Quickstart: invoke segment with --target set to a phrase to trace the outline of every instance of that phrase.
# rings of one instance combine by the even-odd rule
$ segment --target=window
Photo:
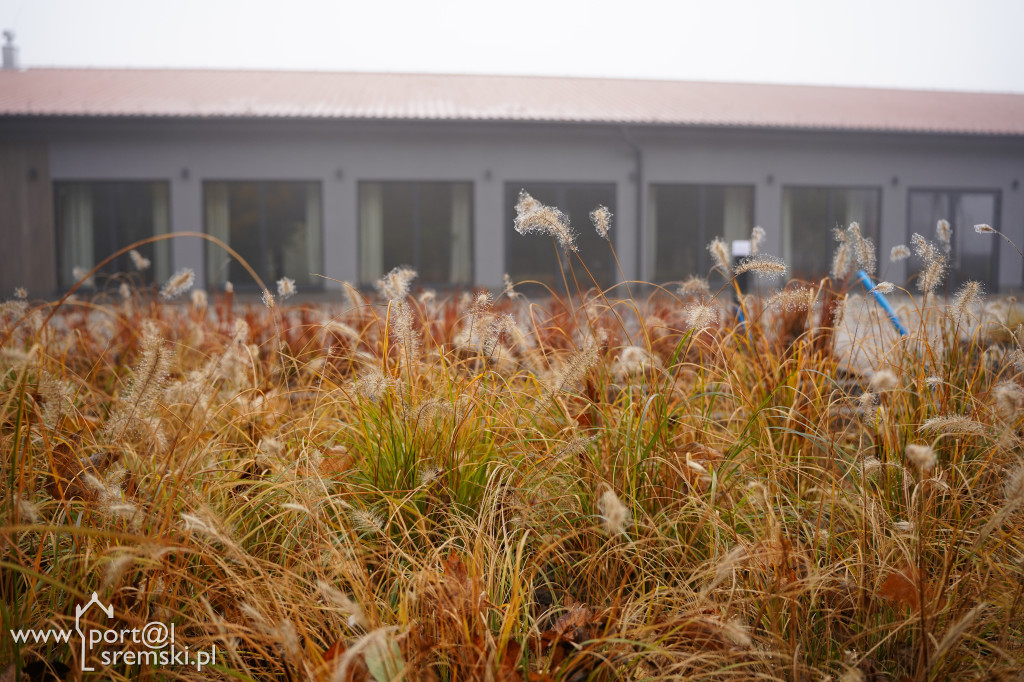
[[[243,257],[272,291],[274,282],[284,277],[292,278],[299,287],[322,288],[322,280],[312,274],[322,269],[321,244],[321,184],[314,182],[204,182],[204,199],[206,232],[224,241]],[[217,245],[210,242],[207,246],[207,283],[211,286],[222,286],[228,281],[243,287],[256,285],[244,267]]]
[[[360,280],[365,283],[374,282],[394,267],[406,265],[415,268],[420,283],[436,285],[469,284],[472,280],[472,184],[467,182],[359,182]]]
[[[912,190],[909,194],[909,215],[908,238],[916,232],[934,242],[937,222],[941,219],[949,220],[952,228],[950,263],[948,282],[951,291],[967,280],[978,280],[994,291],[997,285],[997,264],[999,240],[990,234],[978,234],[973,231],[974,224],[986,223],[999,230],[1000,193],[996,191]],[[911,266],[919,270],[922,264],[915,256]]]
[[[169,185],[165,182],[127,182],[104,181],[100,182],[54,182],[57,264],[59,287],[68,288],[77,282],[72,273],[75,267],[90,270],[98,263],[118,250],[134,242],[169,232]],[[139,274],[145,283],[162,282],[170,275],[170,242],[165,240],[138,247],[140,254],[151,260],[153,266]],[[125,253],[103,268],[103,273],[134,272],[129,256]]]
[[[739,239],[749,239],[753,224],[754,187],[749,186],[683,185],[656,184],[650,187],[646,247],[655,282],[681,280],[691,276],[706,276],[713,264],[706,247],[713,238],[720,237],[729,242]]]
[[[833,251],[837,245],[833,236],[833,227],[847,228],[852,221],[859,223],[862,235],[872,239],[877,250],[880,230],[881,190],[876,188],[785,187],[783,194],[783,217],[782,222],[783,258],[790,267],[793,277],[809,279],[820,277],[830,271]]]
[[[567,254],[549,238],[539,235],[520,235],[514,230],[515,209],[521,189],[540,202],[557,208],[567,215],[571,226],[577,235],[578,255],[600,287],[607,287],[618,280],[610,244],[597,233],[589,217],[590,213],[602,204],[615,214],[615,184],[549,183],[506,183],[507,226],[506,231],[506,270],[515,282],[537,281],[551,287],[554,291],[564,293],[562,269],[572,291],[576,289],[569,268],[570,262],[581,290],[593,287],[593,282],[582,267],[575,254]],[[609,237],[614,243],[615,223],[614,219]]]

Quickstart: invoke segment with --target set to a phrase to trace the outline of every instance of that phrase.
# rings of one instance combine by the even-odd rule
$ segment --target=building
[[[39,296],[69,287],[74,266],[89,268],[130,241],[169,232],[206,231],[240,251],[268,282],[289,275],[305,291],[338,287],[336,281],[371,283],[394,265],[413,265],[425,286],[502,285],[503,274],[557,284],[557,254],[545,238],[513,233],[514,205],[521,189],[567,212],[580,235],[581,255],[599,283],[629,278],[666,282],[709,271],[706,245],[713,237],[744,238],[756,223],[767,231],[766,251],[783,256],[796,275],[818,276],[828,271],[834,226],[856,221],[878,244],[881,276],[899,283],[918,266],[912,260],[889,265],[889,250],[917,231],[932,237],[938,218],[954,224],[951,283],[973,278],[1002,291],[1022,289],[1022,261],[1015,250],[993,235],[974,234],[973,224],[988,223],[1024,244],[1024,95],[794,86],[560,78],[193,70],[10,69],[0,70],[0,248],[8,257],[0,276],[3,291],[23,285]],[[194,267],[199,285],[247,287],[253,280],[222,251],[193,236],[151,244],[140,250],[155,263],[147,276],[160,281],[180,266]],[[612,235],[618,262],[590,226],[587,213],[603,204],[615,214]],[[126,257],[111,269],[130,270]]]

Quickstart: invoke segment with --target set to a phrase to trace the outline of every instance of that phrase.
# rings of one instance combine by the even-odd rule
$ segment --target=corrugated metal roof
[[[185,118],[259,118],[570,122],[842,130],[870,130],[995,135],[1024,135],[1024,95],[782,85],[542,77],[207,70],[63,69],[40,68],[21,71],[0,71],[0,116],[164,117]]]

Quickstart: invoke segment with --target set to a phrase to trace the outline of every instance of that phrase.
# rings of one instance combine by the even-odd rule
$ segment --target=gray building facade
[[[35,81],[32,69],[0,77],[0,132],[0,246],[9,258],[0,272],[0,289],[24,286],[41,296],[70,286],[74,267],[89,268],[125,240],[165,233],[202,232],[218,236],[248,257],[265,278],[292,276],[302,289],[336,289],[341,281],[366,284],[396,265],[416,266],[425,285],[501,287],[504,274],[556,284],[554,250],[546,238],[513,233],[513,206],[521,189],[568,212],[580,236],[581,252],[601,285],[624,279],[667,281],[708,273],[705,245],[714,237],[744,238],[756,224],[768,234],[762,250],[785,257],[797,276],[816,277],[828,272],[832,227],[856,220],[878,245],[880,277],[901,284],[916,267],[913,259],[889,263],[890,250],[917,231],[932,239],[938,217],[953,223],[952,279],[982,279],[992,290],[1022,289],[1024,267],[1016,251],[992,235],[974,235],[973,224],[985,222],[1024,244],[1024,96],[949,94],[951,123],[943,129],[943,111],[890,110],[881,123],[801,121],[800,101],[790,107],[791,122],[719,115],[717,120],[658,120],[651,103],[634,118],[598,111],[589,121],[573,111],[557,116],[529,111],[530,99],[508,94],[510,107],[522,98],[527,113],[518,117],[459,99],[460,77],[449,77],[450,101],[437,94],[438,116],[400,110],[317,114],[315,93],[301,92],[301,111],[266,114],[257,100],[228,111],[204,112],[202,103],[233,102],[231,93],[208,88],[194,101],[165,82],[176,103],[160,104],[161,89],[139,94],[89,82],[107,71],[71,72],[72,94]],[[154,281],[181,267],[194,268],[199,286],[246,285],[244,274],[199,238],[186,237],[147,247]],[[612,209],[616,265],[593,233],[586,212],[602,203]],[[767,86],[729,86],[752,89],[767,101],[786,92],[761,90]],[[875,92],[832,88],[861,94],[866,112]],[[954,117],[976,107],[970,126]],[[471,85],[501,91],[502,80]],[[103,102],[120,100],[117,111],[102,110]],[[425,106],[415,86],[406,95]],[[1004,106],[993,114],[988,96]],[[534,79],[547,88],[560,79]],[[107,98],[88,91],[107,87]],[[913,104],[916,93],[897,93]]]

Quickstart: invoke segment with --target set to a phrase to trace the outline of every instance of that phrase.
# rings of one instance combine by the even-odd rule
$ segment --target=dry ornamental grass
[[[836,233],[835,279],[740,292],[736,273],[781,277],[786,265],[762,252],[734,268],[723,241],[710,245],[717,272],[662,286],[634,282],[606,291],[592,287],[565,214],[522,194],[516,228],[555,237],[579,290],[529,301],[508,277],[502,295],[479,291],[447,297],[415,289],[415,272],[396,268],[370,293],[345,285],[346,302],[310,305],[285,277],[263,303],[236,301],[233,289],[181,299],[195,278],[181,270],[158,292],[138,284],[148,263],[133,251],[134,272],[96,280],[90,296],[35,302],[24,291],[0,307],[0,452],[3,456],[0,661],[6,670],[80,669],[79,648],[52,641],[14,641],[11,630],[67,628],[94,590],[122,627],[173,622],[178,645],[218,652],[215,668],[88,662],[103,679],[524,680],[645,679],[1012,679],[1024,666],[1024,467],[1021,442],[1024,386],[1013,303],[984,298],[975,284],[948,303],[938,296],[948,257],[948,224],[939,228],[937,245],[916,234],[912,245],[925,261],[919,296],[898,299],[909,334],[900,338],[852,286],[857,268],[874,268],[874,247],[854,225]],[[596,231],[607,237],[612,215],[600,206],[592,216]],[[743,325],[729,294],[742,301]]]

